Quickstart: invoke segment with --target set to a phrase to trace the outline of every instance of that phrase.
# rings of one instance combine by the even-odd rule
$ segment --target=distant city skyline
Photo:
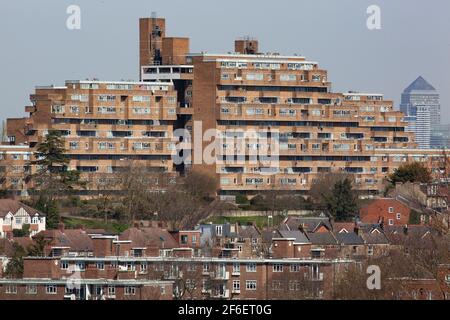
[[[73,31],[67,29],[65,23],[68,16],[65,11],[72,1],[21,1],[2,3],[3,14],[0,24],[0,36],[7,49],[0,52],[0,81],[3,99],[0,108],[0,119],[25,116],[24,106],[29,104],[29,96],[36,85],[61,84],[70,79],[98,78],[103,80],[138,79],[138,18],[152,15],[151,11],[157,11],[159,16],[165,16],[170,23],[169,34],[191,37],[191,52],[232,52],[232,42],[235,38],[249,34],[260,40],[261,51],[285,54],[299,53],[314,61],[318,61],[321,67],[329,70],[329,77],[333,84],[333,91],[354,91],[382,93],[399,108],[401,93],[406,86],[420,75],[428,80],[441,95],[442,124],[449,123],[450,107],[450,44],[442,39],[447,39],[450,29],[450,22],[446,14],[450,11],[450,3],[444,0],[424,1],[394,1],[380,0],[375,4],[381,7],[382,29],[371,31],[366,28],[366,9],[373,1],[310,1],[295,2],[283,0],[267,7],[268,1],[252,1],[240,2],[232,0],[218,10],[218,3],[200,0],[194,4],[179,0],[161,2],[139,1],[135,2],[79,0],[82,20],[81,30]],[[233,16],[232,23],[227,19],[217,19],[219,10],[222,16]]]

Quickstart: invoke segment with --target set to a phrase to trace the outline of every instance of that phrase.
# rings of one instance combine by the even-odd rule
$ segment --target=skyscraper
[[[402,94],[401,98],[401,102],[400,109],[406,116],[417,116],[417,106],[425,106],[429,107],[430,111],[430,117],[431,127],[437,126],[441,124],[440,117],[440,98],[439,94],[434,87],[430,84],[420,75],[416,80],[407,87]]]
[[[429,106],[416,106],[416,115],[412,116],[407,116],[403,119],[409,123],[405,131],[414,133],[416,137],[416,141],[420,149],[430,149],[431,145],[431,114]]]

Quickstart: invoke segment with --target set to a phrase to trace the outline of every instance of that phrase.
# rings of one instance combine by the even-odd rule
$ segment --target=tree
[[[333,196],[334,188],[337,182],[341,181],[349,177],[347,174],[339,173],[329,173],[320,176],[313,184],[309,193],[312,204],[316,209],[321,210],[326,210],[328,206],[328,200]]]
[[[46,240],[42,234],[38,234],[38,235],[34,237],[34,243],[28,249],[28,256],[35,257],[40,257],[44,256],[45,251],[45,247],[51,242],[48,240]]]
[[[23,229],[14,229],[13,232],[13,236],[16,237],[28,237],[30,234],[30,225],[28,224],[24,224],[22,228]]]
[[[27,255],[26,251],[23,247],[16,243],[13,243],[12,247],[13,255],[6,266],[5,275],[8,278],[15,278],[13,279],[21,278],[23,274],[23,257]]]
[[[389,180],[392,185],[399,183],[405,183],[409,182],[414,183],[430,183],[432,180],[432,176],[430,170],[423,164],[419,162],[410,162],[412,163],[405,164],[396,169],[394,173],[389,176]]]
[[[37,172],[29,177],[34,180],[39,192],[38,200],[35,204],[36,208],[47,214],[47,228],[55,228],[59,221],[59,210],[57,204],[56,199],[62,195],[66,195],[77,187],[82,187],[86,184],[80,180],[80,172],[68,170],[69,159],[64,148],[64,140],[59,131],[50,131],[43,142],[38,145],[36,155],[36,159],[30,163],[38,167]]]
[[[197,199],[208,198],[211,196],[215,196],[217,191],[217,182],[216,178],[208,174],[193,171],[188,174],[183,180],[183,186],[184,190],[192,196]]]
[[[346,221],[352,219],[357,214],[358,210],[357,198],[354,194],[352,188],[352,182],[347,178],[337,182],[334,186],[332,195],[327,199],[327,209],[334,218],[338,221]]]

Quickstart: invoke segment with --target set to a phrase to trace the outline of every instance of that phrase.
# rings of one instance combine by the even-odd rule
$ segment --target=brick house
[[[369,204],[360,209],[360,216],[361,222],[371,224],[382,223],[389,226],[403,226],[409,224],[411,209],[405,204],[397,199],[389,198],[385,198],[381,199],[377,199],[373,201]]]

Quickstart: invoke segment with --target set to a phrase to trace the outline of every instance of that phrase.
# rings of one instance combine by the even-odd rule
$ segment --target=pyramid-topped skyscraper
[[[432,127],[440,124],[440,98],[439,94],[434,87],[421,76],[420,76],[404,90],[402,94],[401,101],[400,110],[408,116],[417,116],[417,107],[428,107],[430,111],[430,124]]]

